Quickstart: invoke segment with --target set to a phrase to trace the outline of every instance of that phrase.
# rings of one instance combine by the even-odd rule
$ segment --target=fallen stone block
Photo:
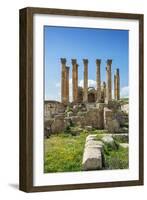
[[[106,144],[110,144],[113,145],[114,143],[114,138],[113,140],[112,136],[104,136],[104,138],[103,136],[101,140]]]
[[[86,147],[84,151],[84,153],[82,165],[83,170],[95,170],[102,169],[102,157],[101,150],[100,148]]]
[[[104,142],[92,140],[88,140],[85,145],[85,147],[101,148],[100,149],[103,147],[104,144],[102,143]]]
[[[102,168],[102,151],[103,143],[100,141],[96,141],[95,138],[96,140],[96,135],[89,135],[88,137],[87,135],[85,146],[83,157],[82,166],[83,170],[97,170]]]
[[[85,126],[85,129],[88,131],[92,131],[92,126]]]
[[[97,135],[95,134],[90,134],[92,135],[88,135],[86,139],[86,142],[90,140],[95,140]]]

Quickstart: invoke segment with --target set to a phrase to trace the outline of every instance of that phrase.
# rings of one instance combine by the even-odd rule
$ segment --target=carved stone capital
[[[98,67],[101,63],[101,59],[96,59],[96,65],[98,65]]]
[[[72,65],[73,65],[77,64],[77,60],[75,59],[71,59]]]
[[[70,67],[68,66],[66,66],[66,71],[69,72]]]
[[[66,58],[61,58],[60,61],[61,59],[61,63],[65,65],[66,63]]]
[[[119,68],[117,68],[115,72],[116,75],[119,75]]]
[[[84,66],[85,65],[89,64],[88,63],[88,59],[83,59]]]
[[[112,63],[112,59],[108,59],[107,62],[108,65],[111,65]]]

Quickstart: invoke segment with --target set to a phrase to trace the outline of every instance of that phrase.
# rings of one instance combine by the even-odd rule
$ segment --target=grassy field
[[[63,133],[62,133],[58,135],[52,135],[49,139],[45,139],[44,148],[44,156],[45,160],[44,165],[44,171],[45,173],[54,172],[65,172],[76,171],[80,171],[82,170],[82,166],[81,166],[86,136],[90,134],[86,131],[82,131],[79,136],[72,136],[71,134]],[[108,169],[117,169],[128,168],[128,149],[125,149],[121,147],[116,148],[115,150],[110,148],[110,147],[105,145],[104,149],[104,153],[106,165],[107,170]],[[102,134],[106,132],[102,131],[99,131],[97,130],[92,132],[93,134],[97,133],[98,134]],[[99,139],[102,137],[100,136],[97,138]]]

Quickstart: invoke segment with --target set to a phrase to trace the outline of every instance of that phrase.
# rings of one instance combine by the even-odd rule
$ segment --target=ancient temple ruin
[[[84,66],[83,75],[83,87],[78,87],[78,70],[79,66],[76,59],[71,59],[72,77],[72,100],[70,103],[69,92],[69,77],[70,69],[65,58],[61,58],[61,102],[53,100],[49,100],[44,102],[44,126],[47,133],[59,133],[67,129],[72,126],[84,129],[85,127],[90,126],[91,128],[108,130],[110,132],[121,132],[123,124],[128,121],[128,113],[124,112],[121,104],[120,97],[120,78],[119,69],[116,69],[114,75],[114,81],[112,81],[112,60],[108,59],[106,62],[106,81],[101,80],[101,59],[96,59],[95,62],[96,72],[95,77],[96,83],[96,87],[88,87],[88,59],[83,59],[83,68]],[[114,88],[114,99],[112,93],[112,88]],[[114,87],[111,86],[114,82]]]
[[[108,59],[106,63],[106,83],[104,80],[101,84],[101,59],[96,59],[96,88],[88,87],[88,59],[83,59],[84,70],[83,77],[84,82],[83,83],[83,87],[79,87],[78,84],[78,64],[76,59],[72,59],[71,61],[72,65],[72,102],[75,103],[90,103],[94,102],[101,103],[107,103],[112,100],[112,79],[111,70],[112,60]],[[61,64],[62,68],[61,73],[61,102],[66,105],[68,105],[69,101],[69,73],[70,67],[66,65],[66,60],[65,58],[61,58]],[[120,82],[119,69],[116,69],[116,71],[114,77],[114,97],[115,101],[120,99]]]

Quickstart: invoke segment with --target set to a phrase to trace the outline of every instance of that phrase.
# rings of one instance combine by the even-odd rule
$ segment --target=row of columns
[[[61,58],[62,69],[61,72],[61,99],[62,103],[67,104],[69,101],[69,68],[70,67],[66,66],[66,60],[65,58]],[[102,87],[102,88],[105,101],[108,102],[112,99],[112,85],[111,70],[112,60],[108,59],[107,61],[106,72],[106,85],[104,81]],[[78,100],[78,65],[76,59],[72,59],[72,84],[73,102],[75,102],[75,104]],[[96,59],[96,92],[97,90],[96,98],[96,102],[101,102],[101,74],[100,69],[101,61],[100,59]],[[84,77],[83,96],[83,101],[84,103],[88,102],[88,59],[83,59],[84,69]],[[121,99],[120,98],[120,84],[119,69],[116,69],[114,77],[114,98],[117,100]]]

